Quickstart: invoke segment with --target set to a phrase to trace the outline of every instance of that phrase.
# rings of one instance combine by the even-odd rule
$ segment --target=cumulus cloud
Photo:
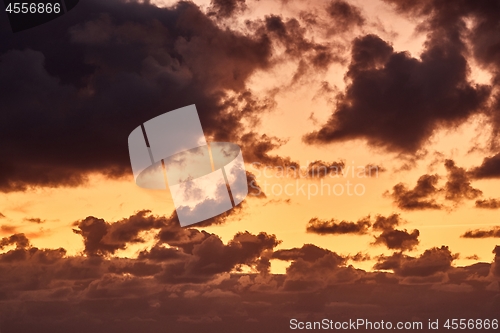
[[[393,187],[393,192],[389,194],[394,200],[395,204],[401,209],[406,210],[439,209],[443,207],[432,197],[439,193],[439,189],[436,187],[439,177],[438,175],[422,175],[417,181],[417,183],[413,189],[409,189],[405,184],[401,183],[398,184]]]
[[[433,47],[437,45],[453,45],[450,51],[456,54],[470,55],[484,68],[492,74],[492,85],[497,85],[500,71],[499,50],[500,40],[498,36],[496,24],[500,9],[496,4],[488,1],[465,1],[458,4],[453,1],[427,1],[423,2],[384,0],[393,6],[398,12],[411,17],[417,17],[424,21],[419,26],[419,30],[424,31],[428,34],[428,45]],[[494,146],[497,146],[499,121],[498,112],[500,106],[498,96],[494,96],[490,108],[484,111],[490,118],[495,129],[493,133]],[[477,176],[481,178],[495,177],[498,173],[498,161],[485,159],[482,166],[476,169]],[[464,24],[465,20],[473,24]],[[452,12],[448,9],[454,7]],[[473,52],[466,51],[465,44],[467,49]]]
[[[461,167],[456,166],[454,160],[446,159],[444,164],[447,171],[446,182],[443,187],[438,187],[438,182],[441,177],[437,174],[433,175],[426,174],[421,176],[418,180],[416,185],[413,189],[409,189],[406,184],[400,183],[394,186],[392,193],[388,192],[385,195],[392,197],[395,203],[400,209],[409,210],[442,209],[447,207],[436,200],[441,196],[444,199],[458,204],[464,200],[471,200],[482,196],[482,191],[471,186],[471,173]],[[492,204],[491,199],[489,203],[483,200],[477,200],[475,206]]]
[[[211,235],[198,244],[193,247],[191,256],[186,261],[165,266],[164,271],[157,276],[160,281],[172,283],[179,282],[204,282],[213,278],[218,274],[230,271],[244,265],[267,272],[269,268],[266,252],[271,250],[280,243],[275,236],[262,233],[255,235],[246,232],[236,234],[230,242],[225,246],[217,235]]]
[[[124,332],[143,331],[156,331],[164,326],[188,332],[197,332],[201,323],[205,329],[215,330],[246,321],[241,332],[256,332],[264,326],[279,332],[283,324],[275,324],[283,316],[293,318],[305,312],[315,318],[324,316],[324,312],[342,307],[347,315],[354,315],[362,309],[367,316],[379,316],[381,310],[388,315],[387,320],[399,320],[410,310],[416,313],[436,307],[456,305],[456,298],[450,299],[448,292],[453,292],[467,303],[482,300],[472,311],[468,306],[453,308],[461,315],[480,313],[487,316],[496,314],[491,305],[496,293],[486,291],[491,281],[486,279],[491,269],[495,275],[500,250],[495,249],[495,263],[491,265],[486,263],[457,268],[452,266],[453,256],[447,247],[429,249],[416,258],[397,253],[389,257],[380,257],[377,269],[394,271],[394,273],[368,272],[345,265],[348,260],[354,260],[308,243],[301,247],[272,252],[279,242],[274,236],[263,233],[255,234],[237,233],[227,244],[211,233],[203,237],[187,252],[181,247],[157,244],[135,258],[67,256],[64,249],[39,249],[32,247],[24,236],[16,235],[2,239],[2,243],[11,244],[19,243],[19,247],[0,255],[0,292],[3,310],[0,315],[3,325],[18,333],[36,327],[39,332],[59,332],[80,329],[102,332],[119,329]],[[267,259],[292,260],[285,274],[270,274]],[[238,272],[239,265],[247,265],[254,270],[250,273]],[[373,298],[374,293],[386,295],[382,298]],[[443,280],[441,274],[448,274],[449,280]],[[406,304],[404,314],[400,310],[401,304]]]
[[[276,236],[263,233],[256,235],[246,232],[236,234],[226,246],[217,235],[193,228],[181,228],[174,213],[169,217],[152,215],[150,211],[141,211],[129,217],[112,223],[93,217],[88,217],[75,223],[77,227],[74,231],[82,236],[84,241],[84,253],[89,257],[109,257],[121,249],[125,249],[130,244],[146,242],[140,236],[141,232],[153,229],[157,230],[156,243],[151,249],[141,251],[138,256],[138,260],[149,260],[155,263],[151,265],[128,263],[122,266],[118,265],[112,268],[115,273],[145,274],[154,275],[161,281],[166,283],[185,282],[198,283],[208,281],[218,274],[230,271],[244,265],[254,268],[259,271],[268,271],[270,266],[269,259],[272,254],[272,249],[280,243]],[[157,263],[165,263],[161,267]]]
[[[396,52],[390,44],[374,34],[355,38],[352,45],[351,62],[346,76],[347,84],[346,90],[338,94],[336,108],[326,123],[319,129],[309,133],[303,138],[307,144],[322,144],[357,139],[365,139],[370,145],[398,152],[413,153],[422,147],[437,128],[451,127],[464,122],[472,115],[482,110],[489,96],[490,87],[471,84],[468,79],[468,65],[463,53],[463,44],[458,44],[445,38],[435,42],[428,41],[420,59],[414,58],[405,52]]]
[[[127,218],[117,221],[113,223],[109,223],[102,219],[91,216],[74,223],[77,228],[72,230],[83,237],[85,246],[84,253],[90,256],[114,254],[118,249],[125,249],[128,243],[142,243],[145,241],[138,235],[143,231],[147,231],[153,229],[159,229],[163,226],[168,225],[174,225],[177,221],[173,215],[170,217],[153,216],[150,211],[143,210]]]
[[[305,261],[312,262],[332,252],[331,251],[319,247],[313,244],[305,244],[300,248],[296,248],[279,250],[275,251],[272,256],[273,259],[286,260],[288,261],[301,259]]]
[[[410,276],[426,277],[441,272],[446,272],[452,267],[451,265],[456,256],[452,254],[447,246],[443,246],[440,248],[434,248],[427,250],[421,255],[418,257],[407,256],[401,253],[395,253],[390,257],[382,256],[380,257],[378,262],[374,267],[375,269],[384,270],[393,270],[397,275],[405,277]]]
[[[448,179],[444,187],[445,194],[445,198],[452,201],[459,202],[464,199],[475,199],[483,194],[480,190],[472,187],[470,182],[470,178],[465,169],[460,167],[456,166],[454,161],[450,160],[445,160],[445,166],[448,172]]]
[[[387,217],[380,215],[377,216],[373,227],[374,230],[383,231],[378,235],[374,236],[375,238],[374,245],[384,244],[389,249],[398,249],[402,251],[407,250],[412,250],[420,243],[418,238],[420,234],[416,229],[410,232],[405,229],[403,230],[395,229],[395,227],[407,222],[405,222],[398,214],[393,214]]]
[[[2,249],[7,246],[12,245],[16,245],[16,249],[17,248],[23,249],[29,246],[29,241],[27,237],[24,234],[20,233],[21,234],[16,234],[12,235],[9,237],[2,238],[0,241],[0,249]]]
[[[128,244],[144,243],[146,241],[141,237],[141,233],[152,230],[157,230],[156,238],[158,242],[158,246],[162,244],[166,244],[180,248],[187,253],[192,253],[194,246],[209,238],[212,234],[192,228],[182,228],[179,223],[177,215],[175,211],[169,216],[158,216],[154,215],[148,210],[142,210],[129,217],[113,222],[108,222],[103,219],[90,216],[84,219],[75,222],[73,232],[82,236],[84,241],[84,253],[89,256],[106,256],[115,254],[119,250],[126,249]],[[225,223],[230,216],[238,215],[245,205],[240,204],[233,209],[199,223],[193,226],[200,227]],[[143,256],[151,255],[160,256],[166,251],[159,247],[155,247],[156,251],[155,254],[142,253]]]
[[[386,245],[388,249],[412,250],[414,248],[419,244],[418,238],[420,234],[418,230],[413,230],[411,233],[406,230],[385,230],[379,235],[375,237],[374,245],[382,244]]]
[[[293,291],[312,290],[316,290],[331,284],[342,280],[347,281],[353,280],[357,278],[357,273],[352,267],[350,268],[343,267],[345,263],[346,259],[333,252],[331,252],[313,261],[307,261],[301,258],[293,261],[287,269],[286,279],[283,286],[284,290]]]
[[[405,223],[405,221],[401,218],[399,214],[392,214],[386,217],[382,215],[377,215],[374,222],[373,227],[374,230],[382,231],[391,230],[400,225]]]

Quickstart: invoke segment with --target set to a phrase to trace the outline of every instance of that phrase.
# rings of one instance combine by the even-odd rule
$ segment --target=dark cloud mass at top
[[[271,54],[270,40],[264,32],[247,35],[220,28],[193,3],[181,2],[169,9],[161,9],[147,3],[142,4],[117,0],[101,1],[88,0],[81,3],[75,11],[57,20],[19,34],[13,34],[3,25],[0,35],[2,42],[0,49],[0,109],[0,150],[10,158],[0,161],[0,191],[23,190],[32,186],[74,186],[84,182],[89,172],[98,172],[110,176],[121,176],[130,169],[126,142],[128,135],[138,124],[167,111],[196,103],[206,135],[220,141],[238,141],[242,128],[241,119],[267,108],[265,100],[261,101],[245,88],[245,80],[256,70],[268,67]],[[233,92],[235,97],[228,97],[227,92]]]
[[[307,30],[298,19],[272,15],[246,22],[245,34],[221,25],[219,20],[240,14],[246,7],[245,1],[213,0],[206,13],[192,2],[181,1],[168,8],[159,8],[149,2],[114,0],[104,1],[88,0],[83,2],[70,14],[21,34],[13,34],[4,22],[0,27],[0,109],[0,150],[10,158],[0,162],[0,192],[22,191],[32,187],[78,186],[86,181],[89,174],[94,172],[117,178],[129,173],[129,163],[126,142],[129,133],[139,124],[167,111],[192,104],[196,104],[206,136],[215,141],[231,141],[240,144],[246,161],[291,165],[295,163],[288,158],[269,154],[271,150],[278,148],[287,141],[270,136],[256,134],[252,129],[260,120],[260,114],[275,107],[274,97],[254,94],[246,85],[251,74],[291,59],[300,63],[293,82],[312,70],[325,71],[331,63],[344,61],[336,44],[317,42],[307,36]],[[363,24],[357,9],[341,1],[331,3],[330,15],[345,19],[343,24]],[[273,58],[277,47],[285,47],[285,55],[281,58]],[[247,129],[245,122],[253,125]]]

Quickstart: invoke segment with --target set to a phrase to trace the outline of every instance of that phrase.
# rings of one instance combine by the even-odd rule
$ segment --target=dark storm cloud
[[[497,87],[499,83],[500,63],[500,41],[498,23],[498,18],[500,14],[500,5],[495,1],[482,0],[476,1],[460,1],[446,0],[414,1],[408,0],[402,1],[384,0],[393,5],[397,11],[413,18],[424,19],[418,30],[427,32],[430,44],[437,45],[450,41],[458,47],[466,43],[470,52],[481,68],[489,72],[492,76],[491,84]],[[499,113],[500,107],[498,96],[496,97],[487,113],[495,126],[493,141],[493,147],[498,148],[498,132],[500,121]],[[491,177],[490,172],[499,173],[489,168],[482,176],[482,170],[478,170],[481,177]]]
[[[278,15],[269,15],[263,20],[264,28],[263,28],[273,41],[273,46],[283,47],[285,60],[295,60],[298,64],[290,83],[290,86],[298,83],[309,75],[315,75],[318,71],[323,72],[327,70],[332,63],[345,63],[345,47],[342,43],[331,42],[317,43],[313,37],[309,38],[307,35],[308,30],[307,23],[317,27],[318,23],[314,20],[305,20],[307,24],[302,24],[297,18],[288,18]],[[340,33],[343,31],[334,31],[331,33]]]
[[[413,250],[419,243],[418,237],[420,232],[416,229],[410,232],[406,230],[400,230],[394,228],[400,225],[406,223],[400,216],[399,214],[393,214],[386,217],[381,215],[377,216],[373,224],[372,229],[378,231],[383,231],[375,237],[374,245],[384,244],[389,249],[397,249],[402,251],[409,250]]]
[[[242,12],[247,8],[245,0],[212,0],[211,5],[209,15],[213,13],[220,18],[226,18]]]
[[[158,244],[167,244],[174,247],[181,249],[186,253],[191,254],[195,246],[201,243],[212,235],[205,231],[192,228],[182,228],[176,223],[169,223],[161,228],[158,233],[156,237],[158,240]]]
[[[111,177],[129,174],[129,160],[126,141],[129,133],[139,124],[162,113],[190,104],[196,104],[205,134],[217,141],[237,141],[245,129],[240,121],[243,117],[255,122],[257,112],[270,107],[266,98],[256,98],[245,86],[246,79],[258,69],[270,67],[271,43],[264,30],[252,35],[245,35],[226,29],[221,29],[192,3],[182,2],[170,8],[160,9],[146,2],[142,4],[118,0],[102,1],[89,0],[81,3],[71,14],[20,34],[13,34],[6,29],[1,30],[0,63],[0,106],[3,111],[0,117],[0,148],[8,158],[0,162],[0,191],[24,190],[33,186],[76,186],[85,181],[88,173],[99,172]]]
[[[475,205],[476,208],[492,209],[496,209],[500,208],[500,200],[493,198],[488,198],[490,199],[480,200],[476,200]]]
[[[28,261],[35,265],[49,265],[63,258],[66,254],[66,250],[62,248],[58,249],[39,249],[35,247],[22,248],[18,248],[5,252],[7,253],[0,254],[0,262],[5,263],[16,263]]]
[[[385,0],[385,2],[392,4],[398,12],[413,16],[425,17],[426,21],[419,29],[425,29],[432,33],[435,43],[439,37],[443,38],[447,36],[457,39],[460,37],[467,37],[467,41],[471,44],[474,57],[483,65],[488,69],[488,67],[498,68],[500,65],[500,52],[499,48],[500,43],[500,39],[498,35],[498,15],[500,15],[500,7],[498,3],[494,1],[483,0],[475,1],[456,1],[450,0],[440,1],[436,0],[422,1],[421,2],[408,0],[403,1]],[[472,24],[469,31],[461,36],[459,34],[465,32],[466,28],[463,21],[466,18],[472,19]]]
[[[387,230],[383,231],[380,235],[376,236],[374,244],[377,245],[382,244],[386,245],[388,249],[411,250],[415,248],[419,243],[418,236],[419,238],[419,231],[414,229],[411,233],[406,230],[399,230],[395,229],[393,230]]]
[[[62,258],[67,253],[63,248],[55,249],[40,249],[31,246],[29,239],[24,234],[20,233],[0,239],[0,250],[3,250],[6,246],[15,245],[15,249],[0,254],[0,263],[11,263],[22,262],[28,260],[36,265],[41,264],[41,265],[50,264]]]
[[[347,89],[337,96],[336,110],[322,128],[306,135],[304,141],[310,144],[319,144],[363,138],[372,146],[383,147],[391,151],[413,153],[424,145],[435,129],[456,125],[462,123],[475,113],[482,109],[489,95],[489,88],[485,86],[476,86],[467,81],[468,69],[467,61],[462,53],[464,49],[463,43],[443,38],[438,42],[428,41],[426,48],[419,59],[411,57],[407,52],[395,52],[391,45],[375,35],[367,35],[353,40],[351,61],[346,75]]]
[[[140,232],[155,229],[159,229],[165,225],[171,225],[177,222],[173,217],[168,218],[151,215],[151,211],[143,210],[129,217],[113,223],[109,223],[102,219],[91,216],[75,223],[78,229],[72,229],[75,233],[79,234],[83,237],[85,248],[84,252],[89,256],[114,254],[118,249],[125,249],[128,243],[143,243],[144,241],[139,235]]]
[[[474,188],[470,185],[470,178],[465,169],[460,167],[456,166],[454,161],[450,160],[445,160],[445,166],[448,172],[448,180],[445,185],[444,189],[445,193],[445,199],[454,201],[458,202],[464,199],[475,199],[482,195],[482,191]]]
[[[446,245],[439,248],[434,248],[427,250],[417,258],[408,256],[401,253],[395,253],[389,257],[382,256],[374,267],[375,269],[388,270],[393,270],[397,275],[405,277],[411,276],[424,277],[432,275],[441,272],[445,272],[452,268],[451,264],[456,257],[457,256],[452,254]]]
[[[85,248],[83,252],[89,256],[105,256],[114,254],[118,250],[126,249],[128,244],[141,243],[145,242],[140,233],[151,230],[158,230],[156,237],[158,241],[157,245],[150,252],[146,251],[141,252],[141,256],[145,258],[155,257],[157,259],[163,256],[169,257],[169,249],[164,249],[159,245],[164,244],[180,248],[186,253],[192,254],[194,247],[213,235],[193,228],[182,228],[179,223],[175,210],[169,217],[151,215],[151,211],[146,210],[142,210],[127,218],[114,222],[107,222],[103,219],[90,216],[73,224],[78,228],[72,230],[83,237]],[[230,216],[238,215],[244,207],[242,203],[233,209],[199,223],[193,226],[200,227],[225,223]]]
[[[263,191],[261,187],[257,184],[255,176],[252,172],[246,171],[247,182],[248,186],[248,195],[253,197],[262,198],[266,198],[266,194]]]
[[[228,272],[242,265],[251,266],[260,271],[268,271],[270,267],[269,259],[272,254],[272,249],[280,243],[275,236],[262,233],[254,235],[247,232],[236,234],[226,246],[217,235],[193,228],[181,228],[174,212],[170,217],[152,215],[150,211],[141,211],[129,217],[112,223],[95,217],[88,217],[75,223],[78,228],[73,231],[81,235],[84,241],[84,253],[89,257],[101,257],[108,258],[119,250],[126,249],[129,244],[146,242],[140,237],[142,231],[157,230],[156,243],[152,248],[141,251],[138,256],[138,260],[146,260],[155,263],[150,265],[125,262],[110,268],[115,273],[127,273],[139,276],[152,275],[165,283],[174,283],[183,282],[202,283],[214,278],[217,274]],[[226,219],[226,216],[216,218]],[[157,263],[165,264],[159,267]]]
[[[207,15],[191,2],[180,2],[170,8],[158,8],[147,1],[141,4],[132,1],[112,0],[105,2],[90,0],[81,5],[70,15],[14,36],[7,28],[0,31],[2,38],[0,80],[9,84],[2,87],[0,97],[2,110],[0,142],[9,142],[9,159],[0,163],[0,191],[21,191],[38,186],[77,186],[85,182],[90,173],[97,172],[110,177],[120,177],[129,174],[129,160],[125,142],[129,132],[139,124],[164,112],[195,103],[198,109],[205,134],[213,140],[240,143],[245,161],[292,165],[297,165],[287,157],[271,155],[270,151],[286,142],[278,138],[257,135],[245,128],[243,120],[253,126],[259,123],[261,113],[275,107],[274,96],[257,96],[246,87],[246,81],[255,71],[268,69],[275,64],[291,59],[300,63],[293,81],[312,71],[326,70],[331,63],[342,61],[340,46],[333,43],[318,43],[306,36],[308,30],[296,19],[273,15],[247,22],[246,34],[218,26],[212,16],[227,17],[241,13],[246,2],[238,0],[214,0]],[[335,15],[359,22],[354,7],[337,2]],[[286,50],[284,59],[273,59],[273,48],[283,46]]]
[[[317,48],[322,49],[321,45],[309,40],[305,36],[305,28],[301,26],[299,21],[294,18],[286,19],[277,15],[270,15],[265,18],[265,27],[268,32],[276,37],[286,49],[287,54],[294,57],[298,57],[304,54],[305,52],[317,49]]]
[[[500,238],[500,227],[494,227],[494,228],[487,230],[478,229],[466,231],[461,237],[466,238],[488,238],[493,237]]]
[[[326,9],[328,14],[332,18],[333,24],[333,29],[342,32],[349,30],[357,26],[361,26],[366,22],[359,8],[352,5],[344,1],[340,0],[336,0],[329,3]]]
[[[393,192],[389,194],[393,199],[398,208],[405,210],[439,209],[443,207],[435,201],[432,197],[436,195],[440,190],[436,187],[439,177],[438,175],[426,175],[421,176],[417,181],[416,185],[413,189],[409,189],[405,184],[401,183],[398,184],[393,187]]]
[[[330,250],[324,249],[312,244],[305,244],[300,248],[296,248],[280,250],[274,251],[272,258],[282,260],[297,260],[300,258],[305,261],[313,262],[332,252]]]
[[[317,290],[330,284],[351,281],[358,279],[362,271],[356,271],[352,266],[345,267],[346,258],[343,257],[334,252],[331,252],[313,261],[309,261],[299,258],[291,263],[286,272],[286,278],[283,285],[283,289],[287,291]]]
[[[306,228],[307,232],[321,234],[321,235],[332,234],[359,234],[357,235],[367,234],[370,226],[371,226],[370,218],[366,217],[356,222],[338,221],[334,219],[328,220],[321,220],[317,218],[312,218],[308,223]]]
[[[465,199],[470,200],[478,198],[482,195],[482,191],[471,186],[471,173],[467,172],[464,168],[456,166],[454,160],[446,159],[444,164],[447,171],[447,180],[442,188],[438,187],[438,182],[441,177],[437,174],[433,175],[426,174],[421,176],[418,180],[416,185],[413,189],[409,189],[405,184],[401,183],[394,186],[392,193],[386,192],[386,195],[390,196],[394,199],[394,203],[401,209],[408,210],[442,209],[446,206],[437,202],[438,196],[443,195],[446,200],[452,201],[457,204]],[[488,202],[479,199],[475,204],[479,207],[480,204],[488,205]]]
[[[472,169],[470,172],[474,178],[496,178],[500,177],[500,154],[489,157],[485,157],[481,165]]]
[[[287,141],[278,138],[269,136],[265,134],[259,135],[254,132],[250,132],[243,135],[242,136],[239,141],[242,147],[247,147],[247,149],[243,150],[244,158],[246,162],[254,163],[254,166],[258,167],[262,164],[265,166],[284,166],[282,167],[291,166],[298,167],[298,163],[293,161],[288,157],[283,157],[276,155],[269,155],[269,152],[282,146]]]
[[[406,223],[400,216],[399,214],[393,214],[386,217],[381,215],[377,215],[373,224],[373,228],[374,230],[383,231],[392,230],[396,227],[402,224]]]
[[[260,233],[257,236],[246,232],[236,234],[226,246],[217,235],[211,235],[198,244],[193,247],[192,254],[186,261],[165,266],[164,271],[158,275],[158,279],[163,282],[169,283],[184,282],[199,283],[208,281],[218,274],[228,272],[240,265],[246,265],[251,267],[263,269],[267,271],[270,266],[261,263],[267,262],[265,255],[280,243],[274,235],[269,235],[265,233]]]

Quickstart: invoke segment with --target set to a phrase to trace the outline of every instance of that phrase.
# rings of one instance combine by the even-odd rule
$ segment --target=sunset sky
[[[356,319],[423,321],[430,319],[467,318],[500,319],[500,135],[500,1],[483,0],[375,0],[371,1],[223,0],[185,2],[168,1],[80,0],[78,6],[63,16],[34,28],[13,34],[5,14],[0,18],[0,331],[5,332],[137,332],[289,332],[289,320]],[[131,131],[154,116],[195,103],[208,142],[224,141],[239,144],[245,161],[249,192],[245,201],[225,214],[186,228],[180,228],[170,191],[143,189],[134,183],[126,141]]]

